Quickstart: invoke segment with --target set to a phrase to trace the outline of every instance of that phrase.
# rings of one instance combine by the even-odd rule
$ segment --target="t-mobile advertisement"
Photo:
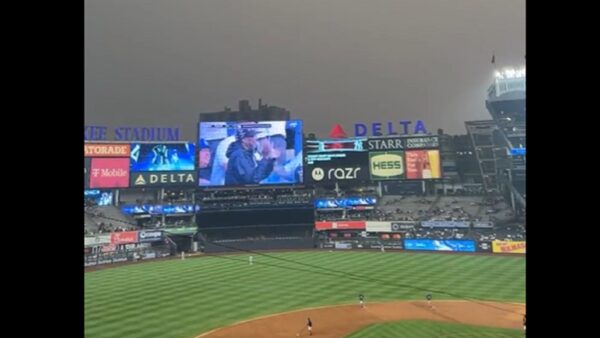
[[[127,188],[129,185],[129,158],[93,158],[91,162],[90,179],[89,184],[90,188]]]

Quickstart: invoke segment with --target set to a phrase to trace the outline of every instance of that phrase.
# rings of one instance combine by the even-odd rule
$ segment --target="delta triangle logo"
[[[144,179],[142,174],[139,174],[139,175],[136,179],[134,183],[134,185],[146,185],[146,183],[145,179]]]

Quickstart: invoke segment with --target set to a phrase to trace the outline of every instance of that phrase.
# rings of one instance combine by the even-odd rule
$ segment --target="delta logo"
[[[146,185],[146,181],[143,176],[143,175],[140,174],[135,180],[134,185]]]
[[[140,186],[163,185],[193,185],[196,181],[196,177],[194,172],[183,172],[179,173],[174,172],[170,173],[163,173],[159,174],[151,173],[144,173],[138,174],[133,181],[133,186]]]

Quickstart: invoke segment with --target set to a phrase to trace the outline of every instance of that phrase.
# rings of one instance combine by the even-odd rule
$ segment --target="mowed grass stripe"
[[[143,280],[135,280],[132,285],[114,284],[113,288],[120,290],[111,295],[110,292],[104,292],[95,296],[95,300],[92,304],[100,309],[104,306],[112,307],[111,299],[117,297],[141,299],[145,298],[144,295],[150,295],[154,298],[159,298],[163,295],[169,297],[175,297],[190,293],[197,289],[199,291],[206,288],[193,273],[188,272],[187,275],[175,274],[171,277],[177,282],[171,281],[153,283],[154,279],[150,278]],[[225,281],[238,275],[234,268],[229,273],[222,269],[219,278]]]
[[[361,292],[367,296],[367,300],[422,299],[423,293],[419,288],[439,288],[467,297],[477,296],[486,299],[524,300],[524,276],[524,259],[504,257],[384,253],[374,252],[299,252],[267,255],[254,255],[254,266],[248,266],[247,254],[236,256],[199,258],[146,263],[93,272],[85,275],[85,337],[193,337],[199,333],[237,321],[268,314],[307,307],[356,302],[356,293]],[[485,284],[474,284],[467,288],[447,284],[448,279],[465,286],[465,279],[473,279],[482,272],[472,273],[472,269],[480,270],[480,264],[486,265],[486,272],[492,275],[510,275],[503,285],[495,283],[491,291],[484,288]],[[481,282],[490,285],[493,279],[485,279]],[[502,267],[503,271],[496,271],[496,267]]]

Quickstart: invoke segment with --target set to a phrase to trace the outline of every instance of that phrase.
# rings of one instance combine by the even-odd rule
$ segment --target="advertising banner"
[[[112,257],[109,255],[100,255],[98,258],[97,263],[98,265],[105,264],[111,264],[112,262]]]
[[[320,183],[329,183],[346,181],[369,180],[368,152],[332,152],[322,154],[311,154],[307,155],[307,171],[306,176],[307,182]]]
[[[128,260],[127,255],[128,254],[122,253],[118,254],[114,254],[112,258],[113,259],[113,263],[122,262],[127,261]]]
[[[307,179],[308,182],[319,183],[327,183],[345,181],[363,181],[369,179],[368,166],[356,165],[340,165],[338,166],[324,165],[309,167]]]
[[[153,251],[149,251],[151,252],[147,252],[143,253],[141,258],[144,260],[147,259],[151,259],[156,258],[156,253]]]
[[[351,197],[331,198],[315,198],[314,203],[315,208],[320,209],[326,209],[331,208],[335,209],[342,208],[351,208],[359,206],[375,206],[377,203],[377,197],[355,197],[349,196]]]
[[[404,239],[404,246],[406,250],[415,250],[438,251],[472,252],[475,252],[475,242],[471,240],[443,240],[421,239]]]
[[[316,221],[315,224],[315,230],[330,230],[334,229],[339,230],[351,229],[364,230],[366,229],[366,221],[338,221],[334,222],[324,221]]]
[[[473,225],[474,228],[493,228],[494,226],[494,222],[490,221],[486,222],[483,222],[479,221],[481,222],[474,222]]]
[[[162,214],[168,215],[173,214],[192,214],[196,212],[200,211],[200,205],[184,204],[173,205],[161,204],[152,205],[154,204],[133,205],[129,204],[121,206],[121,211],[126,214],[134,215],[149,214],[153,214],[157,215]]]
[[[139,231],[139,242],[154,242],[163,240],[163,232],[161,231],[154,231],[142,230],[144,231]]]
[[[94,266],[97,265],[97,259],[96,255],[88,255],[84,257],[84,267]]]
[[[197,181],[197,173],[194,171],[179,171],[177,172],[141,172],[131,174],[131,178],[130,187],[151,187],[174,186],[195,186]]]
[[[111,243],[111,234],[106,234],[102,235],[90,236],[84,237],[84,245],[85,247],[89,247],[107,244]]]
[[[439,138],[436,136],[423,136],[419,137],[410,137],[405,139],[405,149],[411,149],[434,148],[439,148]]]
[[[335,249],[352,249],[353,247],[352,243],[344,242],[335,242]]]
[[[102,246],[101,250],[103,254],[104,253],[111,253],[115,251],[116,251],[116,245],[114,244],[109,244]]]
[[[97,244],[97,239],[94,235],[93,237],[84,237],[84,246],[88,247],[89,246],[93,246]]]
[[[400,150],[404,150],[404,139],[400,137],[391,137],[387,138],[369,138],[367,141],[367,149],[370,151],[381,151]]]
[[[84,143],[84,157],[130,157],[130,144],[91,143]]]
[[[421,223],[422,227],[436,228],[469,228],[470,224],[468,221],[422,221]]]
[[[403,230],[409,230],[414,229],[414,228],[417,224],[417,222],[413,221],[395,221],[391,222],[391,228],[392,232],[395,232]]]
[[[89,188],[127,188],[129,185],[129,158],[92,158],[91,165]]]
[[[391,151],[387,152],[369,152],[369,165],[370,175],[372,180],[394,180],[403,179],[405,174],[404,157],[404,153],[399,151]]]
[[[476,251],[479,252],[492,252],[492,243],[488,241],[478,241]]]
[[[138,242],[138,232],[136,231],[128,231],[124,232],[115,232],[111,234],[111,243],[114,244],[123,244],[134,243]]]
[[[366,221],[366,231],[369,232],[384,232],[388,233],[392,231],[392,229],[391,222],[370,221]]]
[[[493,253],[526,253],[526,241],[500,241],[496,240],[492,242]]]
[[[400,250],[404,248],[402,242],[402,241],[393,242],[391,241],[382,241],[384,249],[391,249]],[[381,249],[381,243],[371,243],[364,245],[365,248],[370,249]]]
[[[440,159],[439,150],[414,150],[405,152],[406,162],[406,179],[437,179],[441,178]]]
[[[307,182],[320,183],[328,183],[344,181],[365,180],[369,180],[368,153],[365,147],[367,139],[338,139],[316,140],[307,140],[306,171],[306,176]]]

